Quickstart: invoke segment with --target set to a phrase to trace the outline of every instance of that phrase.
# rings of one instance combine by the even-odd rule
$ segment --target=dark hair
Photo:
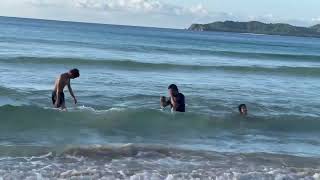
[[[246,104],[240,104],[238,107],[239,112],[241,112],[241,108],[245,107],[246,109]]]
[[[73,70],[72,68],[69,72],[75,77],[73,78],[78,78],[80,75],[79,70],[75,68]]]
[[[178,87],[174,84],[170,84],[172,85],[169,85],[168,89],[170,89],[178,91]]]

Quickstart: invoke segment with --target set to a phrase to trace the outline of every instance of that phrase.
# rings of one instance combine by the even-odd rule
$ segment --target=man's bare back
[[[70,84],[70,78],[68,73],[64,73],[62,74],[56,79],[55,84],[54,91],[63,92],[65,86]]]
[[[71,96],[73,97],[75,105],[77,102],[77,100],[75,96],[74,95],[72,88],[71,89],[70,79],[73,79],[79,77],[79,70],[75,69],[73,69],[69,71],[69,72],[61,74],[56,80],[55,82],[54,89],[52,93],[52,101],[54,105],[55,109],[56,108],[66,109],[65,102],[65,98],[63,90],[64,90],[65,86],[68,86],[68,89]]]

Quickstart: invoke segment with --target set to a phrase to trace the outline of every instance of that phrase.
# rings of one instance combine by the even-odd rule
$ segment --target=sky
[[[169,28],[187,28],[193,23],[208,23],[216,21],[232,20],[237,21],[250,21],[255,20],[270,23],[274,23],[279,22],[302,26],[308,26],[320,23],[320,0],[225,0],[1,0],[0,9],[0,16],[7,16],[46,19],[70,21],[91,22],[98,23],[143,26],[147,26]]]

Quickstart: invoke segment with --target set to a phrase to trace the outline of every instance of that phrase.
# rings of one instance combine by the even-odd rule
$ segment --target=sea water
[[[312,38],[209,32],[194,32],[183,30],[77,23],[0,17],[0,179],[178,179],[320,179],[320,82],[320,39]],[[70,81],[79,103],[75,106],[66,89],[67,113],[52,109],[51,96],[55,79],[60,74],[72,68],[79,68],[81,77]],[[160,110],[159,96],[168,96],[167,86],[176,83],[186,98],[186,113],[171,113],[169,108]],[[237,106],[243,103],[247,105],[250,114],[245,117],[239,115]]]

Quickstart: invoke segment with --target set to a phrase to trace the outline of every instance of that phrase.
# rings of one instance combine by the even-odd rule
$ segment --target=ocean
[[[211,179],[221,180],[226,179],[275,179],[279,180],[304,179],[320,179],[320,82],[320,39],[311,38],[215,32],[195,32],[182,30],[66,22],[0,17],[0,179],[127,179],[134,180]],[[79,68],[81,77],[70,81],[79,104],[74,105],[70,94],[65,90],[68,112],[53,109],[51,102],[51,95],[56,77],[72,68]],[[186,113],[172,113],[169,108],[161,110],[159,102],[160,96],[168,96],[167,86],[176,83],[186,98]],[[240,116],[237,107],[244,102],[248,108],[248,116]]]

